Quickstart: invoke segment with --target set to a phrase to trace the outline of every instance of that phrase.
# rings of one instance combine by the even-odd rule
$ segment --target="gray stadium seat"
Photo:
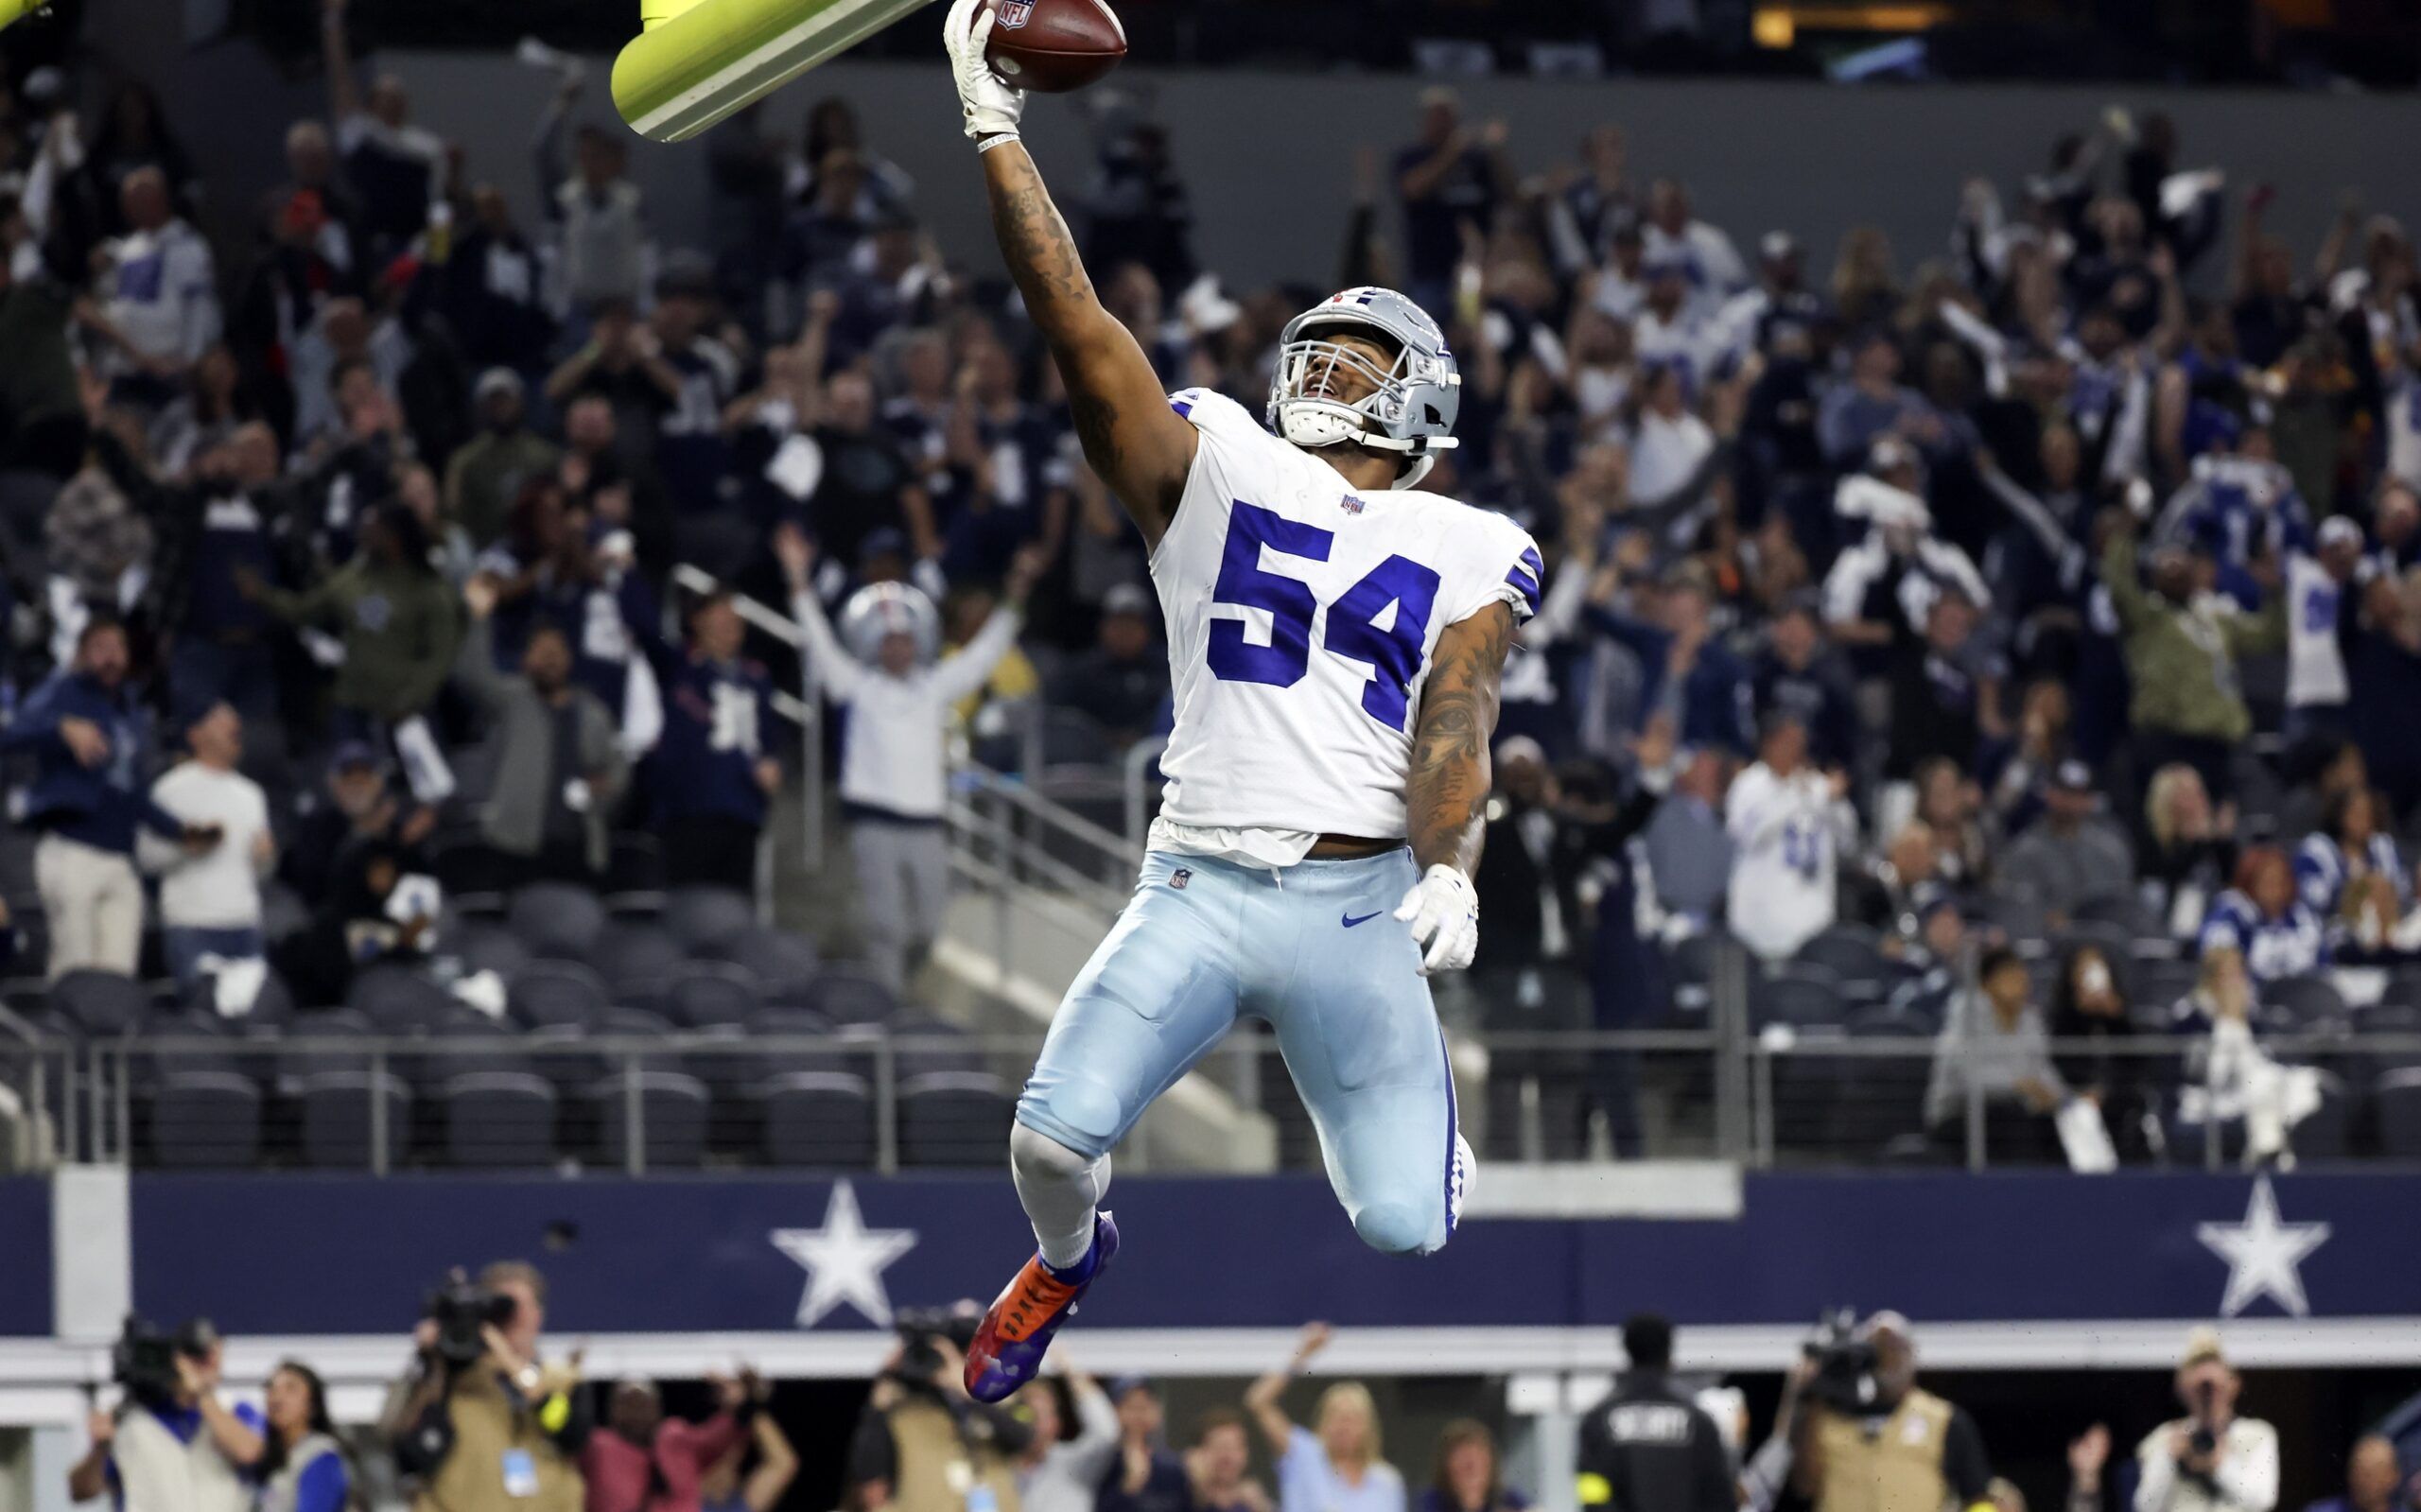
[[[740,968],[724,963],[694,962],[685,965],[665,982],[660,998],[670,1019],[679,1027],[694,1030],[736,1026],[746,1022],[764,1006],[755,980]]]
[[[783,1166],[855,1169],[872,1166],[876,1157],[875,1100],[866,1077],[835,1070],[799,1070],[780,1073],[768,1079],[755,1093],[762,1122],[762,1148],[768,1162]]]
[[[754,903],[747,895],[732,890],[704,886],[680,887],[668,895],[663,922],[691,956],[717,956],[758,922]]]
[[[1835,1027],[1845,1024],[1849,1009],[1838,977],[1821,966],[1794,963],[1783,966],[1775,975],[1751,985],[1751,1016],[1760,1027],[1778,1024],[1803,1028]]]
[[[305,1165],[324,1169],[366,1170],[374,1167],[374,1078],[369,1071],[327,1070],[301,1077],[294,1090],[299,1113],[301,1156]],[[392,1168],[409,1140],[412,1098],[405,1079],[389,1071],[375,1078],[375,1086],[386,1101],[384,1142],[388,1165]]]
[[[625,1162],[632,1095],[636,1088],[644,1136],[642,1145],[647,1168],[694,1168],[703,1163],[711,1101],[705,1085],[696,1077],[670,1070],[641,1070],[632,1075],[613,1075],[600,1081],[588,1090],[599,1126],[598,1156],[605,1164],[618,1166]]]
[[[419,971],[401,965],[381,963],[356,974],[347,991],[345,1006],[362,1015],[378,1033],[392,1034],[419,1032],[447,1017],[458,1005],[450,993]]]
[[[2344,1021],[2349,1014],[2343,999],[2334,984],[2323,977],[2310,976],[2279,979],[2261,985],[2258,995],[2264,1009],[2277,1014],[2289,1027],[2298,1030]]]
[[[1797,952],[1796,961],[1828,969],[1838,981],[1845,996],[1865,999],[1876,998],[1891,973],[1890,963],[1882,955],[1880,932],[1868,926],[1847,923],[1832,926],[1812,939]]]
[[[754,925],[724,946],[718,956],[751,973],[769,1000],[805,1001],[822,966],[813,944],[802,935]]]
[[[2397,1159],[2421,1159],[2421,1068],[2406,1068],[2383,1073],[2374,1086],[2374,1105],[2381,1153]]]
[[[528,945],[502,926],[480,923],[465,924],[454,947],[465,975],[490,970],[508,982],[534,958]]]
[[[514,895],[507,909],[506,923],[513,933],[530,947],[535,956],[582,961],[591,955],[607,926],[606,911],[598,896],[584,888],[566,883],[540,882],[522,888]]]
[[[454,1077],[439,1089],[444,1123],[444,1151],[448,1163],[460,1167],[498,1168],[533,1168],[550,1165],[555,1159],[554,1129],[558,1100],[553,1086],[543,1078],[524,1071],[475,1071]]]
[[[934,1071],[902,1079],[897,1098],[898,1155],[901,1166],[977,1168],[1004,1164],[1016,1102],[1000,1078],[982,1071]]]
[[[150,1003],[147,990],[131,978],[112,972],[79,969],[65,973],[50,985],[49,998],[51,1009],[80,1034],[97,1038],[119,1035],[136,1031],[149,1015]]]
[[[835,1025],[883,1023],[897,1014],[898,1005],[890,989],[870,976],[853,969],[828,968],[817,980],[805,1005]]]
[[[511,978],[509,993],[511,1011],[519,1022],[532,1029],[559,1026],[584,1026],[594,1023],[610,1002],[609,991],[599,972],[573,962],[535,961],[524,966]]]
[[[592,960],[598,973],[608,982],[618,983],[656,982],[671,977],[687,958],[687,950],[678,937],[661,926],[648,923],[617,921],[601,941]]]
[[[150,1140],[155,1162],[165,1167],[225,1169],[255,1165],[260,1156],[262,1098],[259,1086],[244,1074],[223,1069],[192,1069],[165,1074],[151,1099],[149,1114]]]

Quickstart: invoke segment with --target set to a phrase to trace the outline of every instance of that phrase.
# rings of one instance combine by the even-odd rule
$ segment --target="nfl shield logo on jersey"
[[[1018,29],[1026,25],[1030,17],[1033,7],[1032,0],[1004,0],[997,7],[997,26],[1002,29]]]
[[[1365,511],[1365,502],[1357,496],[1349,494],[1342,496],[1340,506],[1348,515],[1359,515]]]
[[[1180,867],[1174,870],[1168,882],[1173,889],[1183,890],[1189,885],[1193,874],[1189,868]]]

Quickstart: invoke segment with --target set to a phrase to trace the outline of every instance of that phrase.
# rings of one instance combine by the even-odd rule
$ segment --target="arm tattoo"
[[[1442,861],[1470,872],[1477,863],[1491,777],[1489,745],[1499,708],[1499,678],[1513,635],[1514,618],[1509,606],[1493,603],[1477,617],[1448,628],[1439,644],[1439,658],[1424,687],[1406,787],[1409,837],[1417,863],[1423,869]]]

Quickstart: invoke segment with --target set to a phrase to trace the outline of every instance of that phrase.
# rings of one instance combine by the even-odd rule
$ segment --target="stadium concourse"
[[[1056,377],[985,241],[946,235],[976,184],[905,171],[890,102],[833,94],[779,136],[751,118],[688,150],[693,215],[662,216],[571,62],[538,48],[510,92],[418,94],[357,58],[359,21],[334,0],[311,22],[327,96],[301,114],[166,109],[186,95],[30,27],[0,35],[0,753],[10,800],[1,853],[0,1505],[57,1506],[124,1313],[224,1329],[232,1388],[291,1355],[322,1368],[347,1430],[378,1418],[414,1302],[456,1266],[534,1260],[553,1285],[550,1360],[595,1334],[588,1372],[698,1381],[742,1352],[782,1382],[772,1399],[674,1385],[674,1416],[784,1428],[805,1477],[767,1503],[878,1506],[856,1416],[899,1322],[1006,1273],[1027,1240],[1001,1166],[1016,1091],[1054,1002],[1133,883],[1173,711],[1142,542],[1080,459]],[[1809,1322],[1836,1306],[1881,1312],[2036,1504],[2116,1505],[2241,1382],[2280,1486],[2313,1498],[2412,1454],[2410,1163],[2421,1151],[2421,336],[2411,235],[2344,183],[2248,182],[2123,88],[2045,141],[1997,145],[1912,244],[1907,185],[1844,172],[1826,196],[1851,230],[1819,247],[1750,206],[1717,224],[1611,111],[1576,145],[1405,85],[1402,114],[1324,138],[1346,235],[1282,286],[1221,278],[1190,208],[1255,170],[1171,142],[1210,131],[1133,94],[1084,118],[1092,154],[1040,152],[1102,292],[1165,381],[1262,407],[1280,325],[1337,283],[1401,287],[1438,320],[1462,365],[1459,442],[1422,486],[1513,517],[1544,552],[1540,608],[1506,674],[1472,971],[1437,985],[1481,1176],[1461,1239],[1420,1266],[1364,1255],[1318,1181],[1319,1148],[1267,1035],[1245,1032],[1157,1109],[1119,1156],[1132,1254],[1066,1341],[1076,1364],[1168,1375],[1168,1463],[1141,1405],[1125,1406],[1130,1500],[1251,1507],[1231,1463],[1270,1422],[1214,1419],[1315,1315],[1341,1330],[1318,1365],[1381,1379],[1385,1450],[1417,1480],[1433,1445],[1502,1439],[1515,1482],[1570,1507],[1577,1430],[1641,1310],[1679,1317],[1678,1364],[1746,1387],[1727,1445],[1746,1475]],[[966,675],[923,726],[884,726],[845,701],[896,623]],[[1081,1388],[1011,1481],[1086,1512],[1110,1454],[1103,1405]],[[1441,1449],[1435,1504],[1492,1512],[1503,1489]],[[585,1466],[591,1512],[690,1506],[698,1492],[600,1501],[643,1464]],[[1281,1512],[1332,1505],[1301,1459],[1273,1483]],[[400,1501],[366,1436],[356,1492]],[[1368,1489],[1345,1429],[1336,1485]],[[936,61],[932,132],[955,130]]]

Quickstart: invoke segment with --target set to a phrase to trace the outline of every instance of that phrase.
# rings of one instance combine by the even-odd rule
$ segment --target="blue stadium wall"
[[[1473,1218],[1441,1257],[1394,1260],[1362,1248],[1321,1181],[1305,1178],[1122,1178],[1114,1201],[1130,1239],[1116,1279],[1087,1306],[1086,1330],[1129,1345],[1174,1330],[1244,1345],[1314,1316],[1400,1341],[1406,1369],[1442,1349],[1484,1369],[1611,1363],[1610,1330],[1631,1310],[1655,1307],[1692,1328],[1707,1364],[1764,1360],[1830,1306],[1897,1307],[1926,1325],[1938,1363],[2151,1364],[2175,1349],[2185,1323],[2228,1316],[2275,1364],[2355,1364],[2421,1353],[2420,1208],[2411,1173],[2382,1172],[2256,1178],[2235,1174],[1750,1174],[1735,1216],[1689,1219],[1557,1216]],[[550,1331],[567,1335],[741,1335],[854,1346],[831,1361],[837,1372],[875,1344],[883,1311],[987,1295],[1024,1254],[1023,1226],[1005,1178],[561,1179],[136,1174],[130,1185],[132,1296],[138,1311],[161,1320],[206,1313],[234,1336],[399,1336],[445,1269],[509,1256],[537,1261],[552,1283]],[[46,1335],[53,1283],[45,1183],[0,1179],[0,1335]]]

